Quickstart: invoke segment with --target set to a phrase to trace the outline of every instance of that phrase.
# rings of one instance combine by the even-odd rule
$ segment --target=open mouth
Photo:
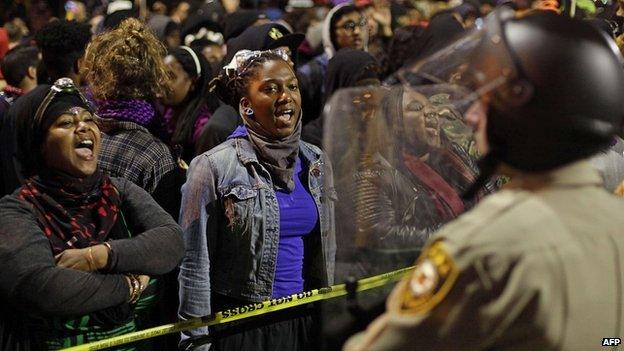
[[[284,109],[286,110],[277,111],[275,114],[276,119],[276,123],[278,127],[290,126],[291,125],[293,120],[294,114],[295,113],[293,109]]]
[[[437,137],[439,134],[439,132],[437,128],[427,127],[425,129],[427,133],[430,137]]]
[[[78,142],[75,147],[76,148],[76,152],[80,158],[82,158],[86,160],[92,160],[93,158],[93,150],[94,144],[93,140],[89,139],[83,139]]]

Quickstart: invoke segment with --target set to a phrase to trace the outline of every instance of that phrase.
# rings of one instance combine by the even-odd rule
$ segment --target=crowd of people
[[[355,287],[348,298],[348,308],[310,303],[225,324],[198,328],[118,346],[114,350],[399,350],[589,350],[606,338],[622,337],[624,222],[624,139],[624,2],[533,0],[297,0],[208,0],[32,0],[0,3],[0,277],[0,349],[18,351],[58,350],[160,325],[205,317],[220,311],[281,298],[416,265],[392,291],[367,295],[368,306],[358,305]]]

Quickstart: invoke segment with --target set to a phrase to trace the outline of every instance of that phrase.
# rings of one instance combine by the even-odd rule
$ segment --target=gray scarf
[[[242,118],[248,132],[249,139],[253,146],[259,160],[272,176],[273,184],[278,190],[286,190],[291,193],[294,190],[295,184],[293,176],[295,166],[299,151],[300,139],[302,127],[302,113],[300,113],[296,126],[292,134],[282,139],[276,139],[264,136],[268,134],[261,124],[241,113]]]

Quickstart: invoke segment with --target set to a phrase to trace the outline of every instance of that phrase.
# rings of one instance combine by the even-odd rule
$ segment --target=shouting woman
[[[244,125],[237,128],[227,141],[194,159],[190,166],[183,192],[181,219],[187,251],[180,270],[181,305],[180,317],[184,319],[201,316],[228,308],[285,296],[333,284],[335,246],[334,225],[334,204],[328,197],[333,190],[331,170],[322,152],[317,148],[300,140],[301,128],[301,100],[297,78],[285,51],[242,51],[238,52],[213,83],[219,97],[240,111]],[[212,346],[218,350],[304,350],[313,348],[318,339],[315,335],[315,319],[311,308],[304,306],[272,314],[257,321],[255,327],[227,337],[216,336]],[[193,330],[190,335],[202,334],[207,330]]]

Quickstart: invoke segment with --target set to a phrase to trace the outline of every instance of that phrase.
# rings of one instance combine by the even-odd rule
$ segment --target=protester
[[[162,123],[156,112],[156,103],[158,96],[166,96],[169,92],[169,73],[163,59],[165,51],[164,47],[145,25],[136,19],[131,18],[124,21],[115,29],[96,36],[88,47],[84,62],[84,74],[98,106],[97,111],[103,131],[102,148],[99,158],[100,167],[111,176],[124,178],[138,185],[149,193],[158,204],[177,221],[179,214],[181,197],[180,188],[184,181],[184,165],[180,160],[181,155],[175,153],[161,138],[164,134]],[[177,291],[177,269],[161,279],[163,290],[163,297],[158,308],[160,313],[150,320],[154,324],[163,324],[175,319],[178,304]],[[159,343],[164,350],[172,349],[177,341],[174,335]]]
[[[238,109],[244,123],[222,144],[199,156],[192,161],[183,190],[183,203],[180,220],[188,250],[180,269],[180,318],[185,319],[207,315],[212,312],[252,302],[259,302],[333,284],[335,243],[331,177],[332,173],[322,152],[317,148],[300,140],[301,128],[301,101],[297,80],[288,55],[283,51],[243,51],[238,52],[215,80],[216,91],[223,101]],[[233,335],[213,340],[212,347],[217,350],[309,350],[318,344],[317,323],[312,306],[308,305],[261,317],[258,326]],[[183,338],[205,334],[206,328],[186,332]]]
[[[222,62],[224,58],[225,54],[224,45],[217,42],[206,39],[199,39],[191,41],[190,47],[197,52],[201,53],[210,65],[212,72],[219,72],[222,67]]]
[[[298,69],[298,75],[300,82],[302,93],[304,116],[304,124],[319,117],[323,107],[324,85],[328,62],[340,48],[349,48],[367,51],[367,46],[368,36],[365,17],[356,7],[348,3],[344,3],[333,8],[327,15],[323,24],[322,38],[324,49],[324,53]]]
[[[112,0],[106,7],[106,13],[101,23],[101,28],[98,29],[96,33],[100,33],[107,30],[112,30],[118,27],[120,23],[129,18],[138,18],[139,12],[138,8],[133,4],[133,1],[127,0]]]
[[[138,19],[130,18],[121,23],[115,30],[105,32],[95,37],[87,49],[83,64],[83,73],[96,100],[104,134],[99,162],[102,169],[112,176],[122,177],[138,185],[150,193],[159,205],[175,218],[178,216],[180,199],[179,191],[182,181],[182,172],[172,151],[158,136],[162,134],[154,103],[157,97],[168,93],[168,72],[163,60],[165,51],[162,43]]]
[[[170,140],[170,144],[179,149],[183,160],[188,164],[195,155],[195,145],[203,128],[219,105],[218,98],[209,92],[209,84],[213,75],[208,63],[201,54],[186,46],[181,46],[170,51],[165,58],[165,63],[173,74],[173,79],[170,84],[170,93],[162,99],[163,104],[168,107],[164,116],[168,136]]]
[[[389,43],[393,35],[392,20],[392,15],[390,1],[386,0],[366,0],[355,2],[361,8],[366,20],[368,31],[368,37],[367,50],[379,63],[383,73],[387,70],[388,52]]]
[[[334,92],[339,89],[358,86],[377,85],[381,85],[379,80],[381,69],[377,61],[369,53],[359,50],[348,48],[342,48],[329,61],[326,75],[324,103],[328,102]],[[302,139],[317,146],[322,147],[324,120],[322,116],[303,127]]]
[[[79,85],[81,81],[79,70],[79,63],[83,56],[85,48],[90,40],[91,36],[88,25],[70,21],[53,21],[45,25],[35,35],[34,39],[41,52],[41,63],[36,70],[36,82],[30,81],[31,88],[38,83],[51,83],[62,77],[69,77]],[[2,162],[4,182],[4,189],[3,194],[9,194],[19,187],[24,177],[21,173],[21,166],[18,160],[14,157],[17,143],[16,139],[15,120],[16,116],[9,111],[3,124],[0,141],[3,151]],[[35,53],[31,51],[31,56]]]
[[[219,44],[220,46],[224,44],[223,30],[219,24],[214,21],[212,16],[207,14],[200,10],[201,12],[193,14],[190,16],[181,29],[182,44],[190,47],[195,40],[206,39]]]
[[[19,156],[28,178],[18,192],[0,199],[0,260],[3,264],[0,288],[3,297],[1,346],[3,350],[42,350],[63,348],[126,333],[144,327],[139,321],[154,307],[158,276],[173,270],[183,255],[183,245],[180,229],[171,217],[143,190],[125,179],[107,177],[98,166],[97,156],[101,148],[101,136],[93,111],[69,78],[57,80],[54,87],[41,85],[17,101],[13,107],[18,113]],[[146,349],[144,345],[127,349]]]
[[[388,76],[394,73],[404,66],[406,62],[412,54],[414,49],[418,44],[425,29],[425,27],[418,25],[407,26],[401,27],[394,31],[394,35],[389,44],[388,53],[388,62],[386,76]]]
[[[41,51],[43,64],[45,68],[46,77],[39,80],[39,83],[44,83],[51,84],[58,79],[62,77],[69,77],[78,85],[82,84],[79,63],[83,56],[87,45],[91,39],[90,25],[73,21],[57,20],[48,23],[37,32],[36,31],[34,39]]]
[[[281,48],[286,49],[293,63],[296,61],[297,49],[305,37],[300,33],[292,33],[283,26],[276,23],[268,23],[249,28],[237,37],[228,41],[227,46],[229,54],[226,57],[226,62],[230,62],[237,51],[244,50],[265,50]],[[199,154],[208,150],[223,142],[242,122],[241,118],[238,111],[226,104],[219,107],[205,126],[199,139],[197,153]]]
[[[413,64],[429,56],[450,44],[459,36],[464,32],[463,26],[451,12],[444,12],[432,18],[429,24],[418,36],[416,40],[412,41],[407,41],[403,44],[407,55],[402,58],[404,65],[408,65]],[[400,83],[396,75],[390,75],[383,83],[391,85]],[[411,81],[412,84],[433,83],[422,77],[420,77],[418,82]],[[390,61],[399,59],[391,56]],[[393,68],[398,65],[392,64]]]
[[[155,15],[150,18],[148,24],[149,28],[153,31],[156,36],[169,50],[177,47],[181,44],[180,33],[180,28],[179,24],[173,21],[170,17],[161,15]]]
[[[222,66],[222,62],[225,54],[225,43],[222,29],[220,25],[213,21],[214,13],[210,15],[205,14],[205,11],[201,10],[201,12],[190,16],[181,31],[181,36],[183,40],[182,44],[190,47],[197,52],[201,53],[208,61],[213,72],[219,72]]]
[[[0,69],[3,73],[6,79],[8,84],[0,93],[0,169],[4,170],[0,179],[0,196],[9,194],[19,187],[20,183],[17,176],[16,167],[19,167],[15,155],[17,148],[17,143],[15,129],[15,120],[14,116],[8,114],[8,109],[18,98],[32,90],[37,86],[37,68],[39,61],[39,53],[36,47],[16,47],[7,53],[7,54],[0,64]]]

